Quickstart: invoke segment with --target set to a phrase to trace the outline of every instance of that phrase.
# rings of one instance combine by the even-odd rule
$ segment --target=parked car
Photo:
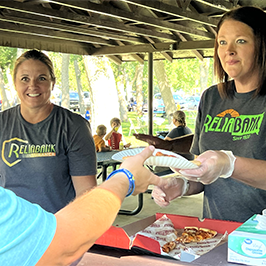
[[[200,100],[200,97],[198,96],[190,96],[186,98],[185,97],[184,109],[189,110],[197,110]]]
[[[80,109],[79,99],[79,95],[78,92],[72,91],[70,92],[69,93],[69,97],[70,109],[74,111],[79,111]]]
[[[161,93],[158,93],[154,95],[153,103],[154,111],[155,114],[160,114],[165,115],[166,111],[165,110],[165,106],[163,100],[161,96]],[[184,104],[185,102],[183,98],[179,95],[176,93],[174,93],[173,96],[175,104],[176,104],[177,110],[182,109],[184,108]]]

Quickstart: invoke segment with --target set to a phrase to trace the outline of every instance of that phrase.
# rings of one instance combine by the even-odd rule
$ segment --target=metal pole
[[[148,119],[148,133],[149,135],[153,135],[153,53],[149,53],[148,56]]]

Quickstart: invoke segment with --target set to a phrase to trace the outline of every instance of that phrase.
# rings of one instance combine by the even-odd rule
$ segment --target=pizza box
[[[208,228],[217,231],[217,233],[225,234],[226,230],[228,234],[233,231],[241,225],[241,223],[228,221],[209,219],[205,219],[201,221],[198,217],[184,216],[171,214],[157,213],[157,214],[127,225],[123,227],[115,227],[113,226],[98,239],[95,244],[100,245],[116,248],[130,250],[140,252],[140,251],[144,254],[157,255],[161,255],[161,249],[158,241],[142,235],[133,236],[138,232],[144,229],[153,223],[164,215],[166,215],[173,223],[175,228],[180,229],[184,228],[186,226],[192,226]]]

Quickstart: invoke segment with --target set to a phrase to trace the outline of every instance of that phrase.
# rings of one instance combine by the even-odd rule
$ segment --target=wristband
[[[110,174],[109,175],[106,179],[107,180],[111,178],[111,177],[117,173],[124,173],[127,177],[129,181],[129,187],[126,197],[131,196],[135,189],[135,181],[134,177],[130,171],[126,169],[122,168],[120,169],[118,169],[114,171]]]
[[[189,180],[181,176],[179,177],[177,177],[183,179],[184,183],[183,190],[182,188],[182,193],[180,197],[184,196],[188,191],[189,189],[190,183],[189,185]]]

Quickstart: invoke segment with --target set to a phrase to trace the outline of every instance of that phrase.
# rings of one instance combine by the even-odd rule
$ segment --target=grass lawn
[[[148,134],[147,118],[146,116],[138,117],[136,113],[137,112],[128,112],[128,121],[126,122],[122,122],[122,125],[123,135],[128,144],[130,142],[132,147],[144,146],[148,146],[147,142],[140,141],[136,139],[133,135],[133,133],[141,133]],[[154,122],[153,135],[156,136],[156,132],[159,131],[169,131],[170,127],[168,124],[168,120],[161,117],[161,115],[157,115],[155,116],[154,117]],[[187,114],[186,115],[187,126],[194,132],[195,123],[197,112],[198,111],[183,111]],[[131,120],[134,126],[134,129],[130,121]]]

